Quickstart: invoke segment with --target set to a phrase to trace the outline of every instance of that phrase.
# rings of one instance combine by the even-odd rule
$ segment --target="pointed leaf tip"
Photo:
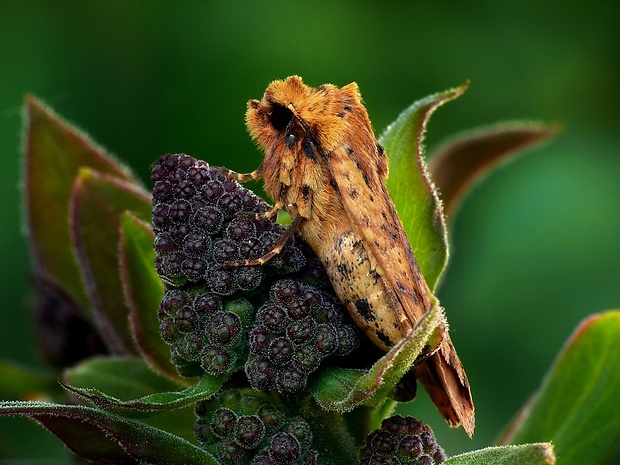
[[[87,313],[89,307],[88,300],[79,275],[77,262],[71,244],[68,222],[72,186],[81,167],[88,167],[127,181],[134,181],[132,174],[77,128],[69,124],[33,95],[26,95],[24,107],[24,133],[23,137],[25,213],[29,244],[38,273],[45,275],[52,281]]]
[[[481,128],[459,134],[449,139],[433,152],[429,158],[429,169],[432,179],[440,193],[446,217],[451,221],[464,196],[472,186],[495,167],[514,158],[528,150],[545,143],[557,135],[560,130],[560,126],[556,124],[549,124],[521,121],[513,121]]]
[[[421,270],[430,288],[434,290],[447,263],[448,255],[448,244],[445,224],[440,200],[427,172],[423,146],[423,140],[427,122],[434,111],[440,106],[462,95],[469,86],[469,81],[461,86],[429,96],[414,103],[401,113],[379,138],[388,155],[390,175],[387,180],[387,186],[402,222]]]

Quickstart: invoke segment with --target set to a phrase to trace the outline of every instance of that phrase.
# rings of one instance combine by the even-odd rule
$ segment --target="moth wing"
[[[359,157],[356,150],[351,154],[344,149],[335,150],[328,159],[328,165],[342,199],[343,205],[352,225],[358,229],[357,233],[362,237],[370,259],[378,271],[391,298],[396,300],[395,307],[402,308],[413,326],[430,308],[429,296],[430,292],[420,272],[403,227],[385,186],[376,169],[370,163],[379,156],[374,145],[365,149],[375,151],[374,156],[362,153]]]
[[[405,232],[383,180],[379,175],[381,170],[373,169],[373,152],[361,154],[367,159],[356,157],[355,148],[351,154],[345,149],[334,152],[328,159],[328,165],[351,223],[358,231],[368,249],[368,255],[381,276],[386,291],[394,302],[395,308],[401,307],[413,325],[431,308],[431,292],[422,276]],[[446,330],[439,350],[413,369],[429,395],[446,420],[453,426],[462,425],[470,438],[474,429],[474,408],[468,381],[463,367]],[[365,150],[377,150],[374,146]]]

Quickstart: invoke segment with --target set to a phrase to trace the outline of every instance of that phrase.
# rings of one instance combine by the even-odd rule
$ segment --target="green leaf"
[[[88,169],[82,168],[73,187],[71,224],[74,245],[82,277],[95,317],[94,321],[109,349],[115,354],[126,354],[135,352],[133,337],[129,325],[129,309],[125,302],[120,274],[118,246],[121,214],[126,210],[132,211],[140,218],[147,220],[151,217],[151,208],[150,195],[132,184],[114,177]]]
[[[321,407],[327,410],[346,412],[362,404],[378,404],[387,396],[402,377],[412,366],[443,319],[441,308],[435,301],[430,311],[419,322],[414,330],[374,364],[372,368],[367,371],[330,367],[322,368],[314,378],[310,386],[310,391]]]
[[[170,361],[170,349],[160,336],[158,315],[159,305],[164,295],[164,287],[154,268],[155,253],[153,247],[154,237],[152,229],[149,225],[128,212],[124,212],[121,220],[120,243],[120,261],[122,282],[126,302],[130,310],[130,316],[131,326],[137,346],[142,356],[152,368],[172,379],[181,382],[186,382],[179,376],[175,367]]]
[[[428,167],[434,184],[439,191],[446,217],[451,220],[468,190],[485,175],[499,164],[507,161],[538,145],[546,142],[560,131],[558,126],[531,122],[516,121],[503,123],[466,132],[449,139],[430,155]]]
[[[469,87],[467,83],[459,87],[432,95],[414,103],[404,111],[399,116],[385,131],[379,139],[388,154],[390,176],[387,181],[387,186],[403,224],[421,270],[431,290],[434,290],[447,263],[448,255],[448,246],[445,223],[439,198],[428,176],[425,163],[422,143],[427,122],[434,110],[443,104],[461,95]]]
[[[548,443],[539,443],[514,446],[491,447],[450,457],[444,463],[444,465],[552,465],[556,463],[556,460],[552,445]]]
[[[88,407],[71,405],[63,405],[40,402],[15,402],[0,402],[0,415],[22,416],[35,420],[50,431],[65,443],[67,447],[79,456],[96,463],[122,465],[137,465],[141,464],[162,465],[220,465],[211,455],[186,440],[162,430],[142,423]]]
[[[514,444],[539,441],[551,441],[563,465],[617,465],[620,460],[620,311],[608,311],[588,318],[580,324],[561,352],[532,401],[511,428],[509,435],[503,442],[509,442]]]
[[[88,300],[79,274],[77,262],[71,244],[69,226],[69,211],[72,185],[81,167],[88,167],[129,182],[135,182],[129,171],[114,160],[100,147],[77,129],[67,123],[35,97],[27,96],[25,103],[24,157],[25,161],[24,178],[26,208],[25,213],[29,242],[36,268],[51,279],[83,309],[88,309]]]
[[[54,391],[58,391],[56,377],[49,373],[39,373],[27,368],[5,360],[0,360],[0,393],[0,398],[7,399],[29,399],[40,397]]]
[[[132,358],[100,358],[85,362],[65,373],[65,387],[80,397],[90,401],[99,408],[129,415],[140,416],[158,411],[179,409],[212,396],[219,390],[228,377],[224,376],[215,377],[206,375],[195,385],[179,392],[178,384],[152,371],[143,360]]]

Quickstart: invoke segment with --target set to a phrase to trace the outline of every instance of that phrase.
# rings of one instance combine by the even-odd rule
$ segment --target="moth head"
[[[266,150],[289,149],[295,150],[307,137],[323,151],[328,153],[343,142],[347,122],[345,117],[355,103],[361,107],[361,100],[355,83],[341,88],[328,84],[313,88],[305,85],[300,77],[293,76],[286,79],[272,82],[266,90],[262,100],[249,100],[246,121],[251,137]]]

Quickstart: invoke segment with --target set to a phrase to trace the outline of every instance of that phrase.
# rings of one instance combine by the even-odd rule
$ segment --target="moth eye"
[[[270,121],[275,130],[280,131],[286,128],[289,123],[293,117],[292,111],[287,108],[283,106],[275,103],[272,107],[272,111],[269,116]]]

